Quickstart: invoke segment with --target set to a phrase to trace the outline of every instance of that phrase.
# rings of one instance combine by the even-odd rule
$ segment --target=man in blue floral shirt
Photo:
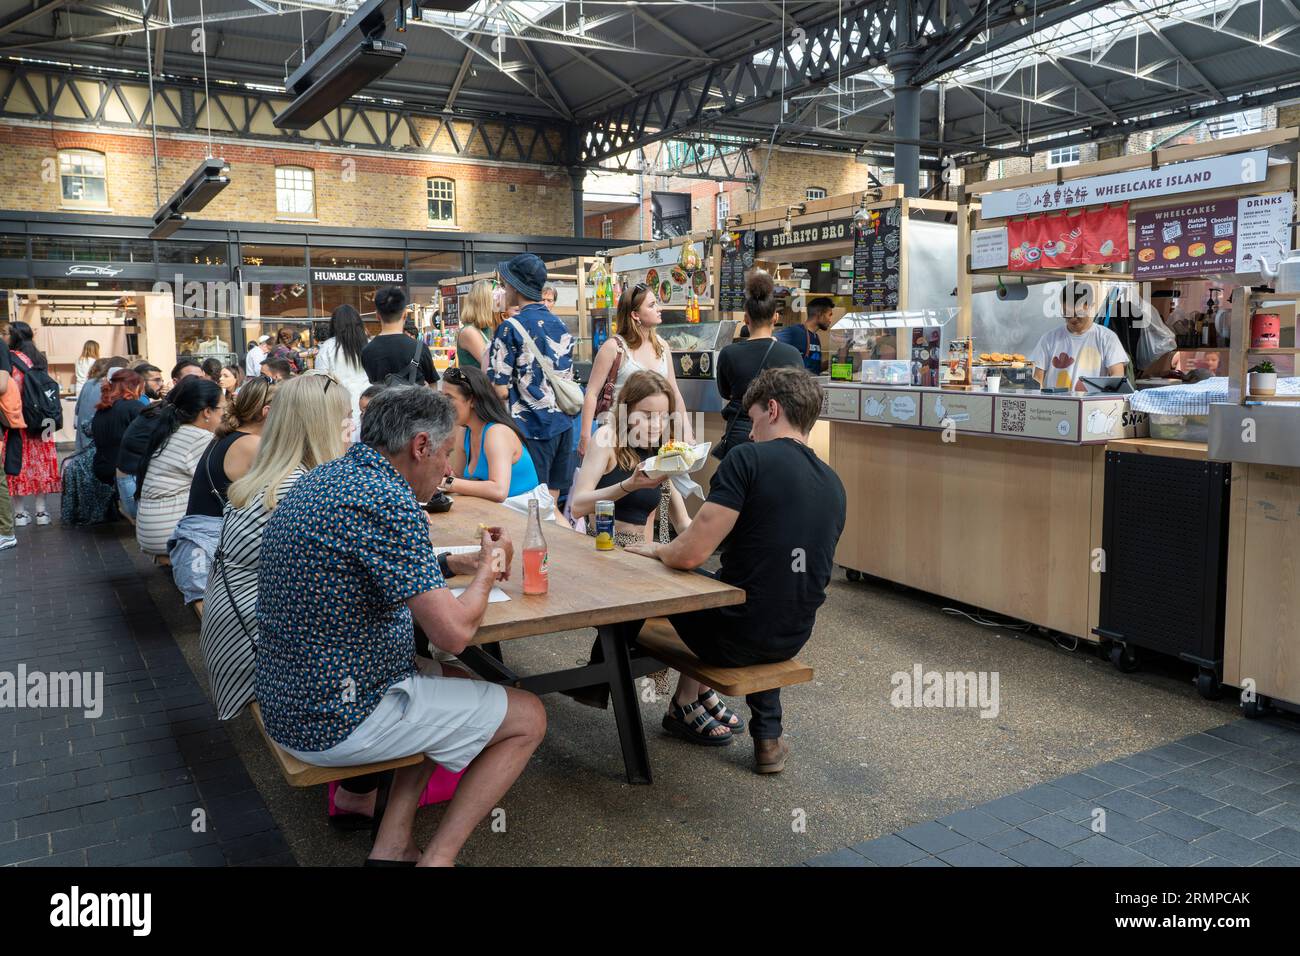
[[[557,500],[570,485],[573,471],[573,418],[559,410],[554,392],[533,352],[550,362],[559,378],[573,379],[572,354],[575,341],[567,326],[540,302],[547,277],[547,268],[539,257],[524,253],[498,266],[498,271],[505,288],[506,309],[518,307],[519,312],[499,326],[491,344],[485,371],[519,427],[539,476]],[[527,333],[533,347],[524,342],[516,323]]]
[[[302,477],[274,510],[264,532],[259,587],[255,690],[269,735],[297,758],[320,767],[352,766],[424,753],[428,760],[396,772],[389,802],[367,865],[450,865],[473,829],[512,785],[545,733],[545,713],[538,698],[527,692],[454,676],[463,673],[435,664],[416,669],[413,617],[435,646],[455,655],[470,643],[484,614],[493,580],[508,575],[508,540],[500,529],[485,529],[472,581],[458,600],[445,588],[420,502],[433,496],[444,474],[456,427],[451,402],[439,393],[420,386],[394,386],[372,399],[362,420],[361,440],[341,458],[321,465]],[[431,842],[421,855],[412,838],[413,815],[436,762],[454,772],[468,768]]]

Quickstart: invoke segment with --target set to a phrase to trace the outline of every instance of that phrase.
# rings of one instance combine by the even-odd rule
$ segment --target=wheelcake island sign
[[[1267,150],[1263,149],[1171,164],[1152,169],[1146,168],[1064,181],[1059,184],[1050,182],[1021,188],[987,193],[981,199],[981,215],[984,220],[1125,201],[1133,199],[1241,186],[1265,181],[1268,170]]]

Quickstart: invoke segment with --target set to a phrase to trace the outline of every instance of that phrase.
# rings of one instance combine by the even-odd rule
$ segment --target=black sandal
[[[698,698],[698,703],[718,722],[729,729],[733,735],[739,735],[744,732],[746,725],[744,719],[728,708],[716,691],[711,690]],[[716,702],[712,707],[705,703],[706,698],[713,696]]]
[[[714,728],[725,726],[713,718],[702,705],[696,702],[681,707],[672,701],[669,711],[663,718],[663,728],[672,735],[701,746],[724,746],[732,743],[733,735],[729,728],[725,734],[714,734]]]

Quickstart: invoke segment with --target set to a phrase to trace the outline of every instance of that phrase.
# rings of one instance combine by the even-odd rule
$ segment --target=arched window
[[[827,189],[820,187],[806,187],[805,201],[811,201],[823,199],[827,197]]]
[[[276,198],[277,215],[289,217],[311,217],[315,215],[314,180],[314,171],[310,168],[294,166],[278,166],[275,170]]]
[[[455,183],[453,179],[437,177],[427,179],[428,218],[431,225],[451,226],[455,225]]]
[[[106,159],[103,153],[88,150],[75,149],[60,151],[58,155],[61,187],[62,202],[64,206],[85,208],[106,209],[108,204],[106,180]]]

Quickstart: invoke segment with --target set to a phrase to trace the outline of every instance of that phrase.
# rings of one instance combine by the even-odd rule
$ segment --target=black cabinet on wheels
[[[1106,458],[1102,541],[1104,554],[1097,635],[1110,642],[1111,661],[1122,671],[1136,670],[1138,648],[1174,656],[1198,666],[1197,690],[1208,699],[1219,696],[1222,677],[1230,464],[1182,458],[1108,451]]]

